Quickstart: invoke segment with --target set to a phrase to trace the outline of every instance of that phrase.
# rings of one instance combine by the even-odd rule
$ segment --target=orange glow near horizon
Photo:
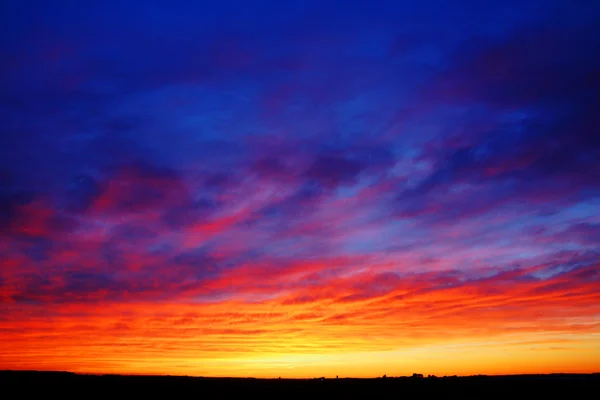
[[[145,303],[115,304],[94,308],[84,305],[57,306],[49,311],[55,314],[52,318],[15,308],[12,322],[3,321],[0,326],[0,369],[64,370],[85,373],[154,374],[205,376],[234,376],[308,378],[318,376],[333,377],[337,375],[350,377],[401,376],[419,373],[438,375],[509,374],[566,372],[587,373],[600,371],[600,322],[596,316],[600,310],[599,298],[593,286],[581,287],[578,293],[526,296],[535,287],[531,284],[508,293],[483,295],[482,289],[466,288],[441,290],[412,296],[394,294],[359,302],[341,302],[328,299],[294,303],[285,298],[254,303],[232,301],[207,304],[161,304]],[[573,307],[560,306],[560,296],[572,296]]]

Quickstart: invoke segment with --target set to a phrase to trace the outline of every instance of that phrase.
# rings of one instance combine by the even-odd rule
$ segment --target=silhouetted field
[[[42,395],[73,395],[86,397],[99,395],[124,396],[168,396],[172,398],[179,396],[198,398],[209,395],[262,396],[300,396],[315,395],[333,398],[377,398],[382,395],[388,398],[419,398],[430,394],[455,397],[470,395],[493,397],[500,395],[522,398],[544,398],[540,396],[569,396],[573,398],[587,397],[600,392],[600,374],[572,374],[448,377],[394,377],[370,379],[341,378],[337,379],[264,379],[242,378],[215,378],[171,376],[82,375],[64,372],[6,371],[0,371],[0,387],[22,397],[30,392]]]

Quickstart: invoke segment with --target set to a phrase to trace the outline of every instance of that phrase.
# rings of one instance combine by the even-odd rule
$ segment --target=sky
[[[0,369],[68,370],[73,372],[268,377],[451,375],[600,371],[600,3],[582,0],[336,1],[329,0],[83,1],[8,0],[0,9]]]

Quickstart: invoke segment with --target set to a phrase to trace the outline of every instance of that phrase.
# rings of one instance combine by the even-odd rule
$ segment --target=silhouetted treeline
[[[297,379],[214,378],[167,376],[82,375],[64,372],[0,371],[0,387],[4,389],[4,394],[17,393],[21,399],[29,394],[89,397],[101,395],[119,396],[158,396],[198,398],[209,395],[237,395],[246,397],[259,396],[335,396],[329,398],[373,398],[384,395],[388,398],[407,398],[429,395],[454,396],[475,395],[485,399],[490,396],[507,395],[518,398],[532,397],[537,398],[563,396],[578,398],[589,393],[600,393],[600,374],[569,374],[455,377],[423,377],[419,374],[409,377],[390,377],[370,379],[335,378]]]

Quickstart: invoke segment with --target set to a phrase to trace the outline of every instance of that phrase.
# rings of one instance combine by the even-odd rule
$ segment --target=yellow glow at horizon
[[[545,344],[530,339],[521,341],[509,340],[493,342],[456,343],[441,345],[433,345],[387,351],[328,354],[287,354],[250,357],[214,358],[204,359],[164,358],[138,360],[124,359],[119,360],[121,365],[118,369],[104,368],[99,369],[75,359],[70,362],[63,360],[47,363],[47,368],[37,369],[60,369],[84,373],[105,373],[174,375],[276,378],[351,377],[406,376],[414,373],[431,374],[437,376],[486,374],[491,375],[540,373],[583,373],[600,372],[600,334],[583,337],[573,337],[571,341],[555,343],[550,338]]]

